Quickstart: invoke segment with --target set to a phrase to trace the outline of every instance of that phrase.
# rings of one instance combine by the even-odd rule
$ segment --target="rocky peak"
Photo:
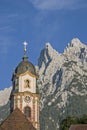
[[[38,60],[38,65],[40,70],[42,71],[40,71],[42,75],[43,72],[44,74],[45,68],[47,68],[51,62],[55,62],[59,60],[61,58],[57,58],[61,56],[60,55],[55,49],[53,49],[50,43],[46,43],[45,46],[45,48],[41,51],[40,56]],[[59,61],[59,63],[60,63],[60,62]],[[41,68],[42,69],[40,69],[40,68]]]
[[[84,46],[78,38],[73,38],[70,43],[69,46],[70,47],[77,47],[78,48]]]
[[[83,114],[87,114],[87,45],[85,45],[82,43],[81,43],[79,39],[75,38],[76,39],[72,39],[70,43],[68,45],[63,54],[59,54],[56,50],[54,50],[50,44],[51,43],[46,43],[45,47],[44,48],[41,52],[39,59],[38,65],[36,68],[38,72],[39,76],[38,80],[37,81],[39,92],[41,96],[40,99],[40,107],[41,123],[40,121],[41,126],[41,130],[51,130],[56,129],[54,130],[59,130],[60,123],[62,119],[66,118],[68,116],[82,116]],[[5,105],[5,109],[3,113],[3,109],[2,107],[2,112],[0,108],[0,115],[3,114],[8,111]],[[1,101],[4,97],[2,93],[1,99]],[[5,96],[6,98],[8,97],[6,96]]]
[[[78,38],[73,38],[75,39],[72,39],[70,43],[69,42],[65,50],[64,51],[64,56],[65,54],[68,58],[68,60],[71,60],[78,61],[78,60],[82,62],[83,63],[87,62],[87,45],[86,45],[82,43],[81,42]]]
[[[0,106],[2,106],[6,104],[7,104],[7,103],[9,99],[12,88],[13,87],[8,87],[10,88],[5,88],[5,89],[0,91]]]

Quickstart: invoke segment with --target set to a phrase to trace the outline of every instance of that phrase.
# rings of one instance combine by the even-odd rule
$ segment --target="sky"
[[[64,48],[65,48],[70,41],[74,38],[79,38],[81,42],[85,43],[87,46],[87,0],[0,0],[0,78],[0,90],[10,86],[12,85],[11,80],[12,74],[17,65],[21,62],[23,55],[23,43],[24,41],[28,42],[27,50],[27,54],[29,57],[29,61],[30,61],[35,65],[39,64],[38,63],[38,59],[41,51],[45,46],[46,42],[50,42],[53,48],[57,50],[58,52],[63,53]]]

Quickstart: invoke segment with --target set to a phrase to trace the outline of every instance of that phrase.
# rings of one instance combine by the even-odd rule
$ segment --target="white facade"
[[[25,115],[29,121],[31,121],[34,126],[37,130],[39,130],[39,96],[36,91],[36,76],[27,71],[24,73],[19,75],[15,75],[17,76],[13,79],[13,82],[19,82],[17,83],[13,83],[17,85],[18,86],[14,86],[13,92],[11,98],[12,106],[11,106],[13,110],[17,108],[19,108]],[[14,89],[18,88],[17,91]],[[17,81],[16,79],[17,77]]]
[[[32,93],[36,93],[36,77],[32,75],[31,76],[28,72],[24,74],[21,74],[19,77],[19,92],[21,92],[28,91]],[[29,80],[29,87],[26,87],[26,80]]]

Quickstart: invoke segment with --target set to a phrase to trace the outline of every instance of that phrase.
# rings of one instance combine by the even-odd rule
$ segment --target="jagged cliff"
[[[59,129],[59,125],[62,119],[63,119],[68,116],[80,116],[84,114],[87,114],[87,45],[84,44],[80,42],[80,40],[76,38],[74,38],[67,46],[62,54],[58,53],[55,49],[51,48],[53,47],[49,44],[51,43],[46,43],[46,45],[44,49],[41,52],[40,56],[38,60],[38,66],[36,67],[39,74],[39,78],[37,82],[41,98],[40,101],[40,114],[41,130],[57,130]],[[3,105],[3,109],[1,106],[1,110],[5,110],[5,107],[8,108],[8,113],[9,111],[9,106],[8,104],[4,107]],[[2,119],[4,119],[3,116]]]
[[[38,63],[39,71],[39,81],[38,79],[39,88],[41,96],[41,130],[58,130],[59,128],[60,121],[66,117],[67,116],[80,116],[87,113],[87,68],[87,47],[85,44],[81,43],[79,39],[75,38],[70,42],[62,54],[60,54],[53,49],[49,43],[46,44],[46,46],[41,52]]]

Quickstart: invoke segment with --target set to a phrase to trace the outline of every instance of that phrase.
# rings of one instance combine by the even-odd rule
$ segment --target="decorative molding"
[[[22,94],[20,97],[20,109],[22,112]]]
[[[35,96],[33,99],[33,121],[35,121]]]
[[[31,76],[32,77],[38,78],[36,77],[38,76],[34,75],[28,71],[26,71],[26,72],[21,74],[17,74],[16,77],[18,77],[23,76],[27,74]]]
[[[26,91],[24,92],[18,92],[13,94],[13,96],[17,96],[20,95],[24,96],[27,95],[27,94],[32,96],[33,97],[37,97],[39,100],[40,95],[35,93],[31,93],[31,92]]]

